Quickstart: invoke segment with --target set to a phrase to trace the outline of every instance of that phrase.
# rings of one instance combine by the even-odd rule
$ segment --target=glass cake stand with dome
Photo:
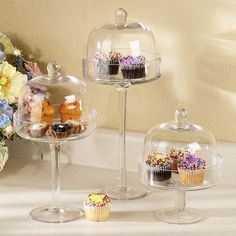
[[[120,183],[116,186],[106,188],[106,191],[109,196],[114,199],[135,199],[146,195],[146,191],[142,188],[127,185],[126,164],[126,121],[127,99],[127,91],[130,86],[149,82],[158,79],[160,76],[160,56],[156,48],[154,36],[151,30],[144,24],[135,22],[127,23],[127,12],[121,8],[116,11],[115,23],[109,23],[99,26],[93,31],[91,33],[88,39],[86,56],[83,60],[84,77],[95,82],[107,85],[114,85],[115,88],[118,94],[119,102],[119,108],[118,113],[120,116],[119,125],[120,147],[119,151],[120,161],[120,172],[119,177]]]
[[[37,142],[49,143],[51,152],[51,166],[52,188],[52,204],[35,209],[30,212],[32,218],[39,221],[46,222],[57,223],[71,221],[84,215],[83,209],[69,207],[61,205],[60,198],[59,160],[62,144],[68,141],[81,139],[87,137],[95,130],[96,124],[96,112],[89,106],[89,95],[86,84],[82,81],[72,76],[60,76],[60,65],[53,61],[48,64],[48,75],[44,75],[36,77],[29,81],[24,88],[18,102],[18,109],[14,116],[14,126],[18,135],[25,139]]]
[[[158,210],[155,213],[156,218],[161,221],[169,223],[184,224],[201,221],[204,217],[200,210],[193,209],[185,207],[185,197],[186,191],[190,191],[206,189],[215,186],[221,178],[221,171],[222,157],[216,151],[216,144],[214,136],[207,130],[188,121],[187,112],[183,109],[178,109],[175,113],[175,120],[167,123],[163,123],[155,126],[148,132],[145,138],[143,156],[139,161],[139,171],[140,179],[142,183],[151,187],[166,190],[173,190],[174,194],[174,208]]]

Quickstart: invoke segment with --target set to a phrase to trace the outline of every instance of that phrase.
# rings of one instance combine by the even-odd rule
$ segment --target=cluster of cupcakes
[[[41,97],[37,95],[37,99],[34,98],[34,100],[31,105],[30,112],[30,120],[31,124],[27,127],[27,131],[28,135],[34,138],[41,138],[46,135],[51,136],[57,139],[67,138],[72,135],[76,135],[81,133],[85,131],[88,123],[81,121],[82,109],[79,102],[77,102],[74,95],[66,96],[65,98],[65,102],[59,106],[59,110],[61,121],[60,123],[54,123],[54,119],[57,111],[56,107],[54,104],[47,100],[43,96]]]
[[[173,173],[179,174],[179,180],[182,185],[189,187],[199,186],[203,183],[204,179],[204,175],[206,163],[204,159],[195,155],[185,148],[175,147],[166,154],[159,153],[155,153],[149,154],[146,160],[146,164],[148,167],[147,175],[148,173],[148,179],[151,185],[162,182],[169,181]]]
[[[128,55],[124,56],[123,57],[121,53],[114,51],[109,51],[111,52],[100,53],[96,52],[94,59],[95,59],[96,69],[98,73],[98,74],[105,75],[114,75],[118,74],[119,70],[119,66],[121,67],[121,71],[124,79],[134,79],[143,78],[146,76],[145,67],[146,58],[142,55],[138,56],[134,56]]]

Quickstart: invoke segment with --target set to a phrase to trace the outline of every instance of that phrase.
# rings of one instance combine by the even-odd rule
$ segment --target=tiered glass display
[[[101,84],[114,85],[119,97],[119,109],[118,113],[120,117],[119,127],[120,141],[120,174],[119,178],[120,182],[117,186],[107,187],[106,191],[112,199],[133,199],[141,197],[145,195],[146,191],[142,188],[127,185],[126,164],[126,122],[127,94],[128,88],[132,85],[149,82],[158,79],[160,76],[160,57],[157,52],[153,34],[149,28],[143,24],[135,22],[131,23],[127,23],[127,12],[121,8],[116,11],[116,19],[115,23],[109,23],[98,27],[90,34],[87,45],[87,52],[86,57],[83,61],[84,77]]]
[[[88,91],[85,83],[78,79],[72,76],[61,76],[59,71],[61,67],[55,62],[50,62],[47,67],[48,71],[48,75],[44,75],[36,77],[29,81],[23,90],[18,103],[18,109],[14,117],[14,124],[17,134],[23,138],[37,142],[44,142],[49,143],[51,151],[52,197],[52,204],[49,206],[41,207],[31,211],[30,214],[33,219],[44,222],[64,222],[74,220],[84,215],[83,210],[60,205],[60,197],[59,163],[61,147],[64,142],[85,138],[93,132],[95,128],[96,113],[89,105]]]
[[[185,195],[186,191],[191,191],[209,188],[217,184],[221,176],[221,169],[222,159],[216,152],[216,145],[214,137],[209,131],[197,125],[193,124],[188,121],[187,112],[183,109],[178,109],[175,113],[175,121],[160,124],[153,127],[147,134],[145,139],[143,156],[139,163],[139,169],[140,179],[142,183],[155,188],[174,191],[174,208],[159,210],[155,212],[155,216],[159,220],[169,223],[183,224],[197,222],[203,219],[204,215],[198,210],[185,207]]]

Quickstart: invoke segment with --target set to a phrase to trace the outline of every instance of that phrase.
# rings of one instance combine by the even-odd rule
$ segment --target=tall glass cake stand
[[[160,57],[156,49],[155,42],[153,34],[149,28],[143,24],[135,22],[127,23],[127,12],[121,8],[116,11],[116,18],[115,23],[109,23],[98,27],[90,34],[87,45],[87,52],[86,57],[83,61],[84,75],[85,78],[101,84],[110,85],[114,86],[118,95],[119,103],[118,116],[119,114],[119,155],[120,159],[119,176],[119,184],[115,186],[107,187],[106,192],[111,198],[123,200],[128,199],[134,199],[145,196],[146,192],[143,188],[131,186],[127,184],[126,162],[126,127],[127,93],[130,86],[154,81],[160,77]]]
[[[90,135],[95,129],[96,111],[89,107],[88,98],[88,92],[86,84],[77,78],[70,76],[61,76],[59,72],[60,66],[55,62],[48,63],[48,75],[36,77],[28,82],[23,91],[18,104],[18,110],[14,116],[14,125],[18,135],[25,139],[37,142],[49,143],[51,151],[51,171],[52,193],[52,201],[51,205],[40,207],[35,209],[30,212],[30,216],[35,220],[43,222],[56,223],[71,221],[85,215],[82,209],[61,205],[60,196],[60,188],[59,163],[62,144],[69,141],[82,139]]]
[[[202,221],[205,217],[204,213],[196,209],[186,207],[186,192],[191,191],[195,191],[209,188],[215,186],[219,181],[221,177],[221,173],[222,157],[216,153],[215,146],[215,140],[212,134],[207,130],[197,125],[190,123],[187,118],[187,112],[183,109],[178,109],[175,113],[175,121],[160,124],[153,127],[147,134],[145,139],[143,156],[139,161],[139,169],[140,181],[144,184],[154,188],[173,191],[174,195],[174,207],[155,211],[154,216],[160,221],[176,224],[187,224]]]

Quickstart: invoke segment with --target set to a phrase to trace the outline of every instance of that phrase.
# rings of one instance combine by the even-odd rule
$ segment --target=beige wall
[[[236,0],[230,0],[86,0],[0,0],[0,30],[12,37],[15,43],[25,48],[26,52],[36,52],[41,62],[45,63],[52,59],[56,59],[62,66],[64,72],[82,78],[81,59],[85,51],[86,41],[91,30],[97,25],[113,19],[115,10],[120,7],[126,8],[131,19],[135,19],[150,26],[156,38],[156,42],[162,56],[162,76],[160,80],[140,86],[135,86],[130,89],[128,97],[128,130],[146,131],[156,123],[172,119],[174,110],[179,107],[183,107],[188,110],[191,120],[211,130],[218,140],[236,141]],[[113,88],[100,85],[90,84],[94,105],[98,113],[98,126],[107,127],[117,127],[116,114],[116,95]]]

